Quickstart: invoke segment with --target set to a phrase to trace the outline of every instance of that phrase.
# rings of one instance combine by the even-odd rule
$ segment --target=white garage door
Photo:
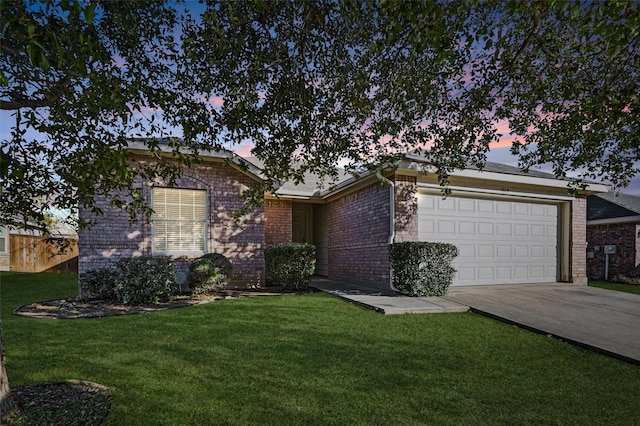
[[[443,200],[442,195],[418,194],[419,241],[452,243],[458,247],[459,255],[452,264],[457,270],[453,285],[513,284],[524,283],[556,282],[558,277],[558,205],[511,201],[456,197],[450,196]]]

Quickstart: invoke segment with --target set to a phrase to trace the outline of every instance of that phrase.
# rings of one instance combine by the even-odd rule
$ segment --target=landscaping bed
[[[111,394],[105,387],[94,383],[82,381],[68,381],[61,382],[40,383],[13,388],[11,393],[18,407],[18,413],[3,423],[9,426],[27,425],[94,426],[101,425],[108,415],[111,403]]]
[[[32,303],[18,308],[13,312],[17,315],[35,318],[60,319],[93,318],[122,315],[148,313],[212,302],[218,300],[223,300],[246,297],[306,293],[316,291],[312,289],[288,290],[278,286],[272,286],[249,290],[221,290],[214,294],[195,295],[185,294],[174,296],[171,301],[154,304],[140,305],[125,305],[113,300],[96,300],[88,301],[76,298],[66,298]]]

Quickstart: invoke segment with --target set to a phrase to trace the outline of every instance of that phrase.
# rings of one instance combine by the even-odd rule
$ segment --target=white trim
[[[601,219],[593,220],[589,220],[586,222],[587,226],[607,224],[620,224],[625,223],[640,222],[640,215],[635,215],[633,216],[629,216],[613,218]]]
[[[466,195],[473,196],[484,195],[491,198],[520,199],[536,199],[550,201],[570,201],[574,200],[574,197],[557,195],[532,193],[515,191],[506,191],[469,187],[448,186],[451,191],[451,196],[462,196]],[[417,185],[419,191],[425,193],[442,192],[442,187],[437,184],[419,183]]]
[[[565,179],[555,178],[551,175],[547,178],[533,176],[494,172],[466,169],[462,169],[450,173],[450,177],[458,177],[489,180],[492,181],[524,184],[558,188],[568,188],[568,184],[571,184],[571,179]],[[436,169],[419,162],[404,160],[399,163],[398,171],[407,169],[416,172],[424,172],[435,173]],[[585,191],[596,192],[608,192],[608,188],[605,185],[596,183],[588,183]]]

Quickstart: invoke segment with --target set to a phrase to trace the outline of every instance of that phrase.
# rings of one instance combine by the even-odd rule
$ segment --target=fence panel
[[[69,245],[62,253],[60,247],[53,243],[48,243],[44,237],[38,236],[11,234],[9,248],[10,252],[10,270],[18,272],[54,272],[77,273],[78,244],[76,240],[70,240]]]

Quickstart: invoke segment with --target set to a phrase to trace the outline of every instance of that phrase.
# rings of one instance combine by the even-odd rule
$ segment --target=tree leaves
[[[129,208],[132,218],[147,216],[142,198],[132,196],[140,179],[159,176],[170,181],[179,173],[180,165],[164,163],[152,138],[172,136],[175,128],[184,138],[171,147],[181,165],[193,160],[179,150],[197,152],[252,142],[255,154],[265,163],[266,186],[254,192],[259,200],[261,190],[282,180],[302,181],[308,172],[331,177],[338,161],[353,173],[390,164],[406,151],[422,150],[436,169],[443,185],[450,173],[471,163],[482,168],[491,144],[508,135],[514,139],[513,149],[525,170],[548,162],[558,177],[576,175],[582,179],[604,179],[622,187],[639,171],[640,15],[638,2],[614,1],[599,2],[447,1],[268,2],[210,1],[203,5],[201,17],[155,1],[129,2],[50,0],[43,3],[26,0],[0,3],[2,30],[0,66],[0,108],[18,113],[12,136],[2,142],[2,152],[14,156],[2,197],[3,221],[17,216],[34,218],[48,205],[92,207],[97,196],[117,194],[112,202]],[[125,168],[127,141],[133,137],[144,140],[160,164]],[[25,170],[20,179],[10,170]],[[44,138],[31,137],[35,130]]]

